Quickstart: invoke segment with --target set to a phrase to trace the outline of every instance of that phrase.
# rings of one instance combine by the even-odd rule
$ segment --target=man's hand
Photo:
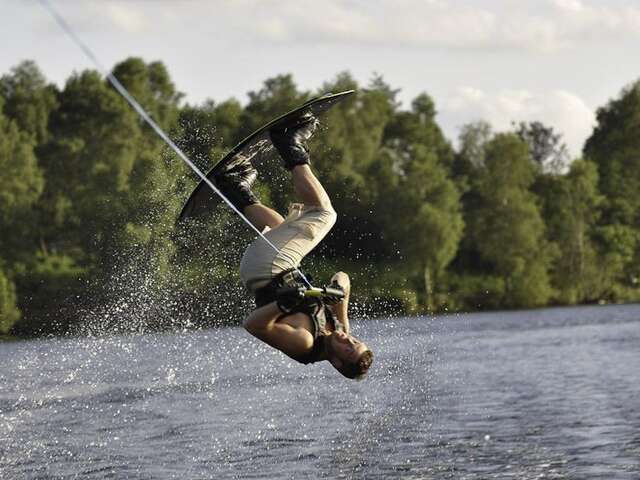
[[[343,301],[345,297],[345,292],[343,287],[335,280],[334,280],[329,287],[324,287],[324,293],[323,298],[326,304],[330,305],[334,305],[339,303]]]
[[[338,284],[343,290],[346,298],[348,299],[350,293],[351,285],[350,279],[348,275],[344,272],[341,271],[334,274],[331,280],[333,284]]]
[[[351,284],[349,277],[345,272],[337,272],[332,278],[332,287],[334,283],[338,285],[343,289],[344,295],[337,303],[330,306],[331,309],[334,313],[339,321],[342,323],[345,333],[350,334],[350,326],[348,316],[348,307]]]

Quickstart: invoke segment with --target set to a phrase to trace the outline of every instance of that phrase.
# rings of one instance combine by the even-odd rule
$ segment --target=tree
[[[9,280],[0,268],[0,334],[5,334],[9,332],[15,323],[19,320],[21,313],[16,304],[16,294],[14,284]]]
[[[449,175],[454,152],[435,121],[435,108],[432,100],[425,93],[415,98],[410,111],[396,113],[385,129],[386,161],[388,165],[384,174],[393,180],[382,179],[378,186],[380,198],[377,207],[385,220],[385,228],[403,253],[412,274],[419,273],[416,277],[423,304],[430,310],[440,307],[446,300],[436,299],[440,277],[456,253],[463,228],[459,191]]]
[[[469,233],[483,261],[488,262],[492,270],[503,279],[505,291],[502,305],[507,307],[544,305],[552,293],[547,271],[552,260],[551,249],[545,240],[544,224],[534,197],[529,189],[534,179],[534,166],[529,162],[527,145],[513,134],[498,134],[485,146],[485,165],[474,181],[473,189],[477,192],[478,206],[474,217],[469,219]]]
[[[568,149],[566,145],[562,140],[562,135],[554,132],[552,127],[548,127],[537,121],[527,123],[525,122],[520,122],[516,130],[517,135],[526,142],[529,148],[529,154],[531,159],[541,172],[559,174],[567,169],[570,162]]]
[[[41,163],[49,180],[40,205],[43,218],[48,218],[51,228],[43,231],[42,243],[47,251],[53,249],[66,250],[78,247],[87,255],[96,259],[111,255],[117,236],[123,229],[125,204],[124,192],[129,188],[129,178],[132,172],[139,143],[139,128],[135,116],[115,91],[111,90],[97,72],[86,71],[70,78],[59,98],[60,106],[53,116],[52,140],[47,146],[41,157]]]
[[[146,63],[141,59],[136,57],[131,57],[114,66],[112,73],[119,81],[133,96],[163,130],[168,131],[175,126],[178,115],[178,105],[184,94],[177,91],[164,64],[158,61]],[[144,122],[140,117],[139,121],[142,126]],[[149,134],[155,134],[149,130]]]
[[[459,150],[457,156],[461,162],[474,168],[483,168],[485,161],[485,145],[489,142],[493,135],[492,129],[490,124],[484,121],[479,121],[474,123],[470,123],[462,126],[459,136]],[[464,171],[469,170],[469,167],[462,169]]]
[[[0,229],[3,233],[0,237],[0,257],[15,262],[29,254],[30,242],[28,228],[32,226],[28,219],[29,209],[39,198],[43,189],[44,181],[42,172],[38,165],[33,149],[33,142],[30,136],[18,129],[16,122],[10,120],[0,113]],[[2,106],[2,102],[0,98],[0,111]]]
[[[601,275],[596,248],[593,238],[603,198],[598,191],[598,177],[596,165],[592,162],[577,159],[571,165],[569,172],[565,175],[541,175],[536,182],[536,192],[542,203],[542,211],[545,222],[548,240],[558,247],[559,255],[555,258],[551,270],[552,281],[557,293],[557,300],[563,303],[573,303],[597,300],[607,293],[600,284]]]
[[[0,220],[11,220],[23,208],[31,205],[38,199],[43,187],[42,173],[38,167],[36,158],[33,151],[33,144],[28,135],[19,130],[15,122],[8,119],[0,113]]]
[[[639,80],[622,91],[621,95],[597,111],[597,125],[585,145],[584,152],[585,157],[595,162],[599,172],[599,189],[605,198],[598,230],[598,237],[602,255],[611,258],[611,265],[616,265],[617,271],[612,275],[620,285],[637,293],[640,275],[640,85]],[[633,298],[635,294],[631,293],[618,298]]]
[[[339,256],[347,258],[357,257],[364,254],[373,255],[377,258],[384,258],[390,250],[381,237],[383,229],[373,213],[377,200],[376,181],[369,179],[376,169],[385,129],[393,114],[395,99],[389,87],[384,85],[382,79],[378,78],[372,88],[362,89],[348,73],[344,72],[322,86],[322,92],[356,90],[355,95],[338,105],[321,118],[321,129],[314,139],[311,150],[313,164],[329,193],[339,214],[338,221],[326,245]]]
[[[243,137],[265,124],[274,118],[297,107],[302,103],[310,98],[309,92],[299,91],[291,74],[279,75],[265,80],[261,89],[256,91],[252,91],[248,93],[249,101],[245,108],[244,114],[241,123],[240,135]]]
[[[57,91],[54,85],[47,84],[46,80],[34,62],[26,61],[13,68],[10,75],[3,75],[0,79],[0,94],[5,100],[4,111],[5,115],[14,120],[21,131],[29,135],[35,146],[45,143],[49,137],[49,115],[57,106],[56,98]]]
[[[136,138],[133,163],[123,195],[125,225],[119,240],[120,247],[128,250],[132,248],[139,254],[143,252],[149,261],[162,259],[165,268],[172,251],[169,236],[173,227],[173,220],[181,207],[178,195],[167,195],[171,192],[179,193],[182,185],[179,179],[188,169],[153,131],[136,116],[140,125],[140,136]],[[138,58],[130,58],[114,66],[113,73],[127,89],[144,107],[165,132],[171,132],[177,130],[179,113],[179,103],[183,95],[177,91],[164,65],[160,62],[146,63]],[[130,115],[134,115],[131,109],[126,105]]]

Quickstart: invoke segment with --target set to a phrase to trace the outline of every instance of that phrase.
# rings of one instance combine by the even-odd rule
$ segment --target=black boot
[[[223,167],[218,171],[214,173],[215,185],[241,213],[245,207],[259,202],[257,196],[252,192],[251,188],[257,177],[257,172],[249,160],[233,162]]]
[[[284,162],[285,169],[291,170],[296,166],[310,163],[308,149],[304,143],[312,136],[318,123],[317,119],[310,113],[297,118],[291,122],[282,126],[277,127],[270,130],[270,136],[273,144],[279,153]]]

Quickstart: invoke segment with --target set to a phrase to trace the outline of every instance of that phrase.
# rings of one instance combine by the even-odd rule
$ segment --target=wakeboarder
[[[285,124],[274,126],[269,132],[271,141],[291,174],[295,194],[300,203],[291,204],[286,218],[260,202],[251,188],[257,177],[257,172],[251,162],[235,162],[215,173],[215,185],[251,222],[264,235],[257,238],[246,250],[240,264],[240,276],[245,286],[255,297],[257,308],[250,313],[243,323],[245,329],[254,336],[300,363],[307,364],[327,360],[344,376],[353,379],[359,379],[365,376],[373,360],[373,353],[364,343],[351,335],[348,314],[348,305],[351,286],[349,276],[342,271],[333,275],[330,286],[321,289],[322,295],[312,296],[309,281],[299,269],[300,262],[327,234],[335,224],[336,214],[326,191],[311,169],[309,152],[305,143],[312,135],[318,122],[312,114],[308,113],[297,117]],[[277,247],[277,252],[265,239]]]

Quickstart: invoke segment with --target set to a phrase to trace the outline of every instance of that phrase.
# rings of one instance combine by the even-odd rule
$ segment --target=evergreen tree
[[[124,193],[129,187],[129,180],[134,164],[140,135],[137,119],[115,91],[109,88],[97,72],[85,71],[70,78],[59,98],[60,107],[53,115],[52,141],[48,144],[41,160],[48,182],[40,207],[44,219],[48,217],[50,229],[44,231],[43,245],[46,251],[52,250],[69,251],[79,248],[83,257],[81,261],[96,266],[106,262],[116,249],[117,237],[124,225],[125,201]]]

